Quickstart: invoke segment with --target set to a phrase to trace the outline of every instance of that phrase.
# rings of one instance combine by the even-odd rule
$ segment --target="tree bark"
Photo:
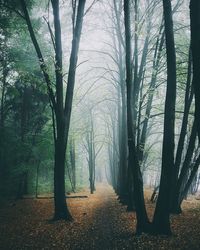
[[[128,166],[131,170],[133,176],[134,194],[137,221],[136,232],[137,234],[141,234],[143,232],[149,232],[149,221],[147,215],[144,200],[143,187],[143,183],[138,158],[137,160],[137,155],[135,143],[135,137],[133,127],[133,122],[132,105],[133,101],[132,96],[132,80],[131,57],[131,40],[130,17],[130,0],[124,0],[124,14],[125,32],[126,54],[126,78],[127,100],[127,120],[128,142]]]
[[[70,158],[71,164],[72,176],[72,180],[73,190],[75,193],[76,187],[76,156],[75,147],[75,143],[74,139],[71,139],[70,144]]]
[[[143,162],[144,158],[144,153],[146,141],[148,124],[149,123],[149,119],[151,112],[153,99],[155,88],[157,78],[157,74],[160,61],[161,57],[162,48],[163,48],[164,39],[163,24],[161,23],[159,34],[159,35],[156,42],[156,46],[154,54],[153,63],[153,69],[151,77],[151,81],[149,89],[147,104],[145,112],[145,116],[142,128],[140,139],[139,141],[140,141],[138,153],[139,161],[142,162]]]
[[[169,217],[170,211],[170,201],[172,178],[174,166],[174,131],[175,113],[176,91],[176,60],[174,40],[173,24],[172,15],[171,0],[163,0],[163,4],[165,27],[166,48],[167,58],[167,85],[165,105],[164,128],[163,142],[162,157],[162,164],[160,186],[159,193],[154,216],[153,220],[153,224],[155,233],[162,234],[170,235],[171,233],[170,221]]]
[[[187,151],[180,174],[176,183],[175,188],[173,185],[173,192],[172,199],[171,212],[175,214],[177,214],[181,213],[180,202],[180,198],[184,189],[185,183],[188,175],[189,169],[191,165],[192,156],[194,152],[195,144],[197,133],[196,123],[194,120],[192,129],[188,146]]]
[[[185,138],[187,133],[187,129],[189,113],[193,97],[193,92],[191,89],[191,48],[189,51],[188,65],[188,69],[186,87],[185,94],[184,107],[184,111],[182,121],[181,130],[178,142],[175,159],[174,174],[173,173],[172,185],[171,204],[171,212],[174,213],[179,213],[182,211],[178,208],[176,198],[177,200],[176,192],[173,191],[176,190],[181,163],[184,147]]]
[[[61,31],[59,11],[59,0],[51,0],[53,11],[54,18],[55,40],[55,65],[56,87],[56,92],[55,97],[53,92],[51,80],[47,70],[47,65],[46,65],[41,51],[32,26],[28,11],[26,5],[25,0],[20,0],[25,19],[30,35],[31,39],[36,51],[40,64],[41,71],[42,71],[46,82],[51,103],[53,111],[55,112],[55,121],[56,121],[54,134],[55,140],[55,150],[54,177],[54,198],[55,208],[54,219],[56,220],[60,219],[73,220],[67,207],[65,196],[65,158],[69,129],[72,105],[73,97],[73,93],[75,82],[75,78],[78,55],[81,34],[84,12],[85,0],[79,0],[77,13],[76,16],[76,22],[73,33],[73,37],[71,53],[70,58],[69,68],[67,90],[66,88],[65,106],[63,102],[63,83],[62,60],[62,52]]]
[[[179,206],[181,206],[181,204],[184,198],[187,194],[192,183],[195,177],[198,172],[199,167],[200,163],[200,157],[199,155],[193,167],[187,182],[180,196],[179,201]]]
[[[200,49],[200,31],[199,33],[200,27],[200,1],[195,0],[191,0],[190,3],[190,12],[191,40],[192,59],[193,65],[193,77],[192,84],[194,89],[195,101],[195,115],[197,126],[197,131],[199,140],[200,142],[200,105],[199,101],[200,95]]]

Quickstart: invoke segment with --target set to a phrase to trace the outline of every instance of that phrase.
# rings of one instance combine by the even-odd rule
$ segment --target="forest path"
[[[97,184],[97,190],[94,194],[90,196],[88,200],[89,204],[87,204],[86,210],[88,210],[88,219],[86,215],[86,220],[90,222],[90,226],[88,228],[87,234],[90,235],[90,240],[88,248],[86,246],[82,249],[123,249],[123,247],[120,248],[120,243],[122,239],[126,239],[132,235],[133,237],[134,229],[134,214],[126,213],[126,207],[121,205],[117,199],[117,197],[113,190],[113,188],[106,184]],[[129,223],[127,220],[127,215],[129,215]],[[84,241],[82,246],[84,246]]]
[[[165,249],[169,250],[188,249],[200,249],[200,231],[198,230],[200,222],[200,206],[199,201],[187,201],[184,205],[184,214],[172,217],[172,225],[175,235],[170,238],[145,235],[138,237],[134,236],[135,226],[135,213],[130,213],[126,212],[126,206],[122,206],[117,199],[117,197],[112,188],[107,184],[101,184],[96,186],[96,192],[93,194],[89,194],[88,190],[75,194],[78,195],[87,195],[89,198],[76,198],[67,200],[68,205],[74,219],[72,223],[64,221],[58,221],[53,223],[49,223],[49,219],[53,217],[53,199],[26,199],[8,203],[5,207],[0,207],[0,250],[68,250],[111,250],[134,249],[151,250]],[[150,192],[146,189],[146,201],[148,213],[152,216],[154,206],[149,201]]]
[[[28,249],[38,250],[42,249],[77,250],[81,249],[88,250],[124,249],[124,246],[128,244],[127,239],[134,235],[135,214],[126,212],[126,207],[121,205],[118,201],[112,187],[106,184],[97,184],[95,194],[90,194],[88,189],[73,195],[88,196],[88,198],[83,198],[67,199],[68,205],[74,220],[71,224],[65,221],[58,221],[53,223],[49,223],[49,219],[53,217],[53,199],[26,199],[17,201],[15,204],[11,204],[4,209],[0,209],[0,250],[4,250],[15,249],[19,250]]]

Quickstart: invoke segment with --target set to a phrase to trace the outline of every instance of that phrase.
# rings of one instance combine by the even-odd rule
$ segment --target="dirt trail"
[[[185,203],[184,214],[172,217],[172,227],[174,231],[174,236],[170,238],[162,237],[156,237],[145,235],[138,237],[134,236],[135,224],[135,213],[126,213],[126,207],[120,204],[112,188],[106,184],[97,185],[97,191],[91,196],[88,191],[79,193],[76,195],[88,195],[88,198],[67,199],[74,220],[71,224],[64,221],[60,221],[50,224],[48,220],[53,216],[53,199],[43,199],[39,200],[33,199],[22,200],[0,209],[0,250],[22,250],[26,249],[39,250],[45,249],[70,250],[102,250],[143,249],[152,250],[167,249],[171,250],[186,249],[200,249],[200,204],[188,201]],[[147,198],[147,205],[148,213],[152,216],[153,207]]]
[[[93,210],[92,217],[89,216],[90,225],[86,234],[90,236],[90,241],[82,245],[83,249],[124,249],[119,247],[119,241],[132,235],[133,237],[134,223],[134,218],[133,220],[134,215],[129,214],[132,219],[132,223],[127,226],[127,222],[126,217],[128,215],[126,211],[126,207],[120,205],[115,194],[110,186],[106,185],[106,186],[99,185],[97,188],[98,191],[90,201],[91,204],[88,206],[91,206]]]
[[[106,184],[97,185],[97,190],[92,196],[88,191],[79,193],[76,195],[87,195],[89,198],[82,198],[68,199],[67,201],[71,212],[74,219],[73,223],[68,223],[64,221],[59,221],[52,224],[47,221],[52,218],[53,204],[53,199],[28,199],[17,201],[16,204],[11,203],[8,207],[0,209],[0,250],[19,249],[17,250],[30,249],[67,249],[71,250],[86,249],[84,250],[97,249],[116,249],[124,230],[127,230],[133,233],[134,225],[133,215],[128,214],[132,217],[131,223],[127,223],[127,218],[126,208],[120,205],[112,188]]]

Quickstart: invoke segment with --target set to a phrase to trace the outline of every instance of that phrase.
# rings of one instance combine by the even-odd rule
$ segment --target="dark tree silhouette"
[[[193,72],[193,78],[192,83],[194,88],[195,100],[195,114],[197,126],[197,130],[199,139],[200,141],[200,105],[199,101],[200,95],[200,31],[200,5],[200,1],[196,0],[191,0],[190,3],[190,7],[191,35],[191,48],[192,52]]]
[[[149,221],[147,216],[145,204],[144,200],[143,187],[143,183],[142,176],[139,163],[137,156],[137,152],[135,142],[135,137],[133,125],[133,120],[132,105],[133,101],[132,90],[133,92],[132,83],[132,75],[131,52],[131,40],[130,17],[130,0],[124,0],[124,15],[125,33],[126,55],[126,77],[127,99],[127,119],[128,141],[128,167],[131,171],[133,176],[133,183],[135,204],[136,208],[137,223],[136,234],[140,234],[143,232],[149,232]]]
[[[170,210],[170,204],[171,190],[172,178],[174,166],[174,132],[175,112],[176,90],[176,60],[174,40],[173,24],[172,15],[171,0],[163,0],[164,19],[165,25],[166,50],[167,56],[167,87],[165,105],[164,128],[163,142],[162,157],[162,165],[160,186],[159,193],[154,216],[153,221],[154,229],[156,233],[171,234],[170,222],[169,218]]]
[[[73,37],[69,68],[65,100],[63,100],[63,71],[62,54],[61,31],[59,8],[59,0],[51,0],[53,10],[55,35],[55,65],[56,87],[55,95],[52,85],[42,53],[36,37],[34,31],[26,5],[25,0],[20,0],[23,12],[28,29],[40,63],[40,67],[43,73],[48,89],[49,96],[53,112],[55,115],[54,128],[55,150],[54,180],[54,194],[55,210],[54,219],[56,220],[60,219],[73,220],[66,204],[65,193],[65,159],[68,137],[71,113],[76,70],[80,40],[83,20],[84,12],[85,0],[80,0],[78,3],[76,18],[73,29]]]

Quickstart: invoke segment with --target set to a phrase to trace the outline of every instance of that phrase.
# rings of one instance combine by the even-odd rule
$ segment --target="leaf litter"
[[[53,199],[25,199],[5,205],[0,208],[0,250],[23,250],[27,249],[34,250],[43,250],[47,249],[64,250],[77,250],[81,249],[90,250],[110,250],[137,249],[148,250],[152,249],[185,250],[200,250],[200,201],[193,198],[189,199],[183,203],[183,213],[180,215],[175,215],[171,216],[171,221],[173,233],[171,237],[145,235],[137,236],[134,235],[136,223],[136,218],[135,213],[126,211],[126,207],[120,204],[112,188],[107,185],[98,185],[96,193],[91,195],[86,191],[81,192],[76,195],[87,195],[89,198],[83,198],[68,199],[67,201],[74,220],[73,222],[59,221],[53,223],[49,223],[49,219],[53,218]],[[150,196],[152,191],[148,189],[145,192],[146,203],[149,217],[152,218],[155,205],[150,202]]]

